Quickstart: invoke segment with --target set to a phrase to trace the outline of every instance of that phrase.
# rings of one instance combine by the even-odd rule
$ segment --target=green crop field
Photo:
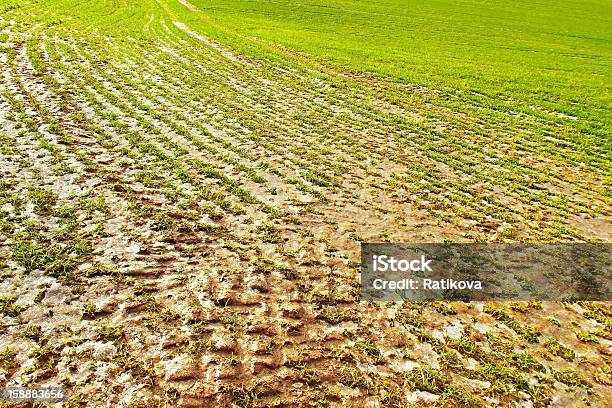
[[[265,52],[267,45],[277,44],[349,67],[359,72],[373,72],[408,82],[444,89],[460,90],[470,100],[472,91],[488,96],[487,103],[505,109],[533,109],[533,105],[591,121],[600,137],[610,131],[610,110],[612,87],[612,3],[604,1],[531,1],[439,0],[435,1],[401,0],[381,0],[368,2],[353,0],[332,2],[317,0],[305,3],[287,0],[275,1],[211,1],[197,0],[192,2],[200,11],[190,19],[203,30],[232,40],[237,47],[242,41],[253,42]]]
[[[227,407],[583,406],[604,407],[612,398],[612,314],[609,302],[360,302],[360,242],[610,242],[612,238],[612,81],[612,3],[605,1],[366,1],[48,0],[0,0],[0,387],[63,385],[68,393],[64,407]]]

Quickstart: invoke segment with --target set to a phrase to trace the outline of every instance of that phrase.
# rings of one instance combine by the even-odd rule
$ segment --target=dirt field
[[[16,8],[0,16],[0,386],[64,384],[70,395],[64,406],[198,407],[203,406],[429,406],[605,406],[612,398],[612,314],[609,303],[359,303],[359,242],[416,242],[611,241],[609,155],[599,148],[582,148],[572,142],[573,121],[554,112],[507,114],[483,103],[466,103],[460,94],[399,84],[337,68],[280,50],[290,64],[250,59],[195,31],[170,12],[144,16],[146,39],[112,37],[66,20],[42,22]]]

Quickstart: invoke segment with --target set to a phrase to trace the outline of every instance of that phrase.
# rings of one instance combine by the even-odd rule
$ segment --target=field
[[[602,1],[559,2],[547,0],[538,3],[523,1],[441,0],[426,2],[411,0],[382,0],[366,2],[352,0],[330,1],[315,0],[305,3],[285,0],[277,1],[246,0],[230,1],[201,0],[192,2],[202,11],[194,16],[184,15],[194,26],[227,42],[263,57],[271,44],[282,45],[363,72],[372,72],[414,84],[461,92],[462,99],[474,99],[492,108],[533,113],[534,107],[548,109],[586,120],[580,127],[600,136],[610,133],[610,109],[612,49],[609,42],[612,37],[612,4]]]
[[[315,1],[305,4],[288,1],[126,0],[3,0],[0,6],[0,386],[64,384],[70,396],[63,406],[195,407],[204,406],[307,406],[605,406],[612,398],[612,314],[609,302],[454,302],[359,303],[359,242],[611,242],[611,6],[607,1],[517,2]]]

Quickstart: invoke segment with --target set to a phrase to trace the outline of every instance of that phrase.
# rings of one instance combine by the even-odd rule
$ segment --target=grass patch
[[[24,309],[24,307],[20,305],[15,304],[17,298],[15,294],[11,296],[0,296],[0,313],[12,317],[18,317]]]

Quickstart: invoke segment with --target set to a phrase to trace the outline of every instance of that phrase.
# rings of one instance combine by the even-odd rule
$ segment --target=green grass
[[[106,35],[128,36],[149,40],[157,34],[147,28],[150,17],[168,22],[181,21],[192,29],[257,58],[271,59],[288,64],[286,49],[298,52],[314,61],[327,61],[360,72],[371,72],[397,81],[455,92],[459,102],[472,101],[507,112],[555,113],[571,123],[567,115],[578,119],[574,125],[579,133],[597,136],[604,144],[612,130],[612,115],[608,109],[612,100],[612,3],[605,0],[554,1],[546,0],[535,3],[526,1],[442,0],[424,2],[413,0],[380,0],[373,2],[349,0],[299,2],[288,0],[191,0],[196,9],[191,9],[174,0],[132,2],[99,0],[94,8],[88,3],[63,0],[38,0],[36,7],[54,11],[41,17],[47,25],[71,26],[80,30],[93,30]],[[19,7],[17,1],[8,1],[6,8]]]
[[[16,296],[0,296],[0,313],[12,317],[18,317],[23,310],[23,306],[18,305],[14,304],[17,299]]]
[[[248,48],[264,55],[269,44],[277,44],[346,66],[358,71],[375,72],[401,81],[439,88],[450,88],[464,91],[463,97],[471,98],[474,91],[500,100],[490,102],[510,107],[515,104],[527,107],[532,104],[577,117],[606,120],[606,126],[610,125],[610,114],[606,107],[611,103],[612,38],[612,3],[604,0],[560,1],[545,0],[537,3],[527,1],[441,0],[424,2],[412,0],[381,0],[370,2],[351,0],[297,2],[288,0],[271,1],[241,0],[232,1],[192,0],[199,11],[193,12],[182,6],[176,8],[190,26],[234,43],[237,47]]]

